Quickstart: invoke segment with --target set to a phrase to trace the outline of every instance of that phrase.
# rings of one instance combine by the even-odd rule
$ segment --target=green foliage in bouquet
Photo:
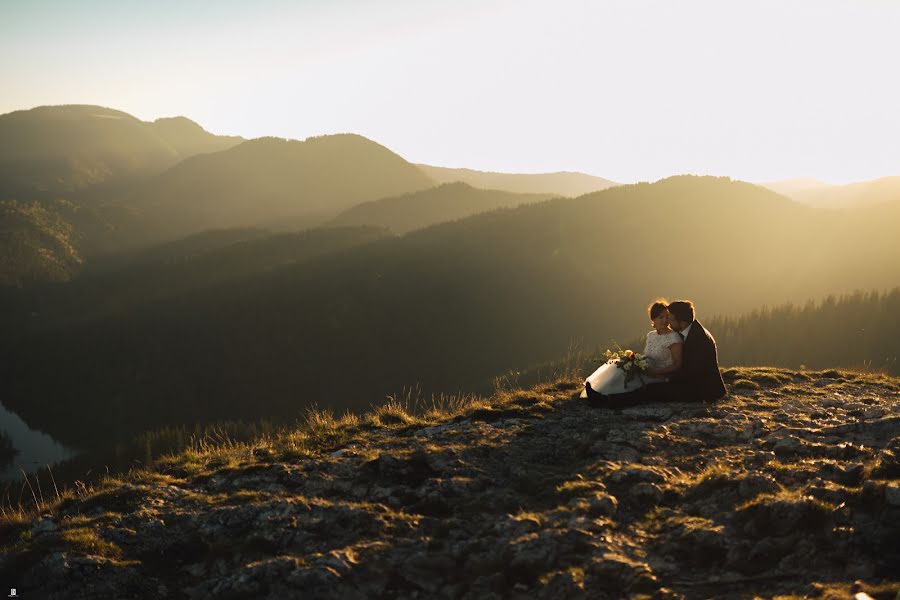
[[[624,385],[627,389],[629,383],[636,377],[643,383],[643,377],[648,367],[648,363],[647,358],[643,355],[629,350],[611,351],[606,349],[605,356],[608,362],[614,362],[618,367],[624,371],[625,375]]]

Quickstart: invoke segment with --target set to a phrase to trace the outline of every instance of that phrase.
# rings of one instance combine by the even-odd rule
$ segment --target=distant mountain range
[[[594,176],[576,172],[566,172],[527,174],[517,174],[481,171],[464,168],[447,168],[421,164],[416,165],[435,181],[443,183],[460,181],[478,188],[501,190],[520,193],[541,193],[559,196],[576,196],[602,190],[619,184],[613,181]]]
[[[580,173],[508,174],[412,163],[376,142],[354,134],[315,136],[303,141],[268,138],[249,139],[211,134],[186,117],[174,117],[145,122],[119,110],[89,105],[43,106],[0,116],[0,285],[25,286],[45,281],[67,281],[96,262],[116,261],[115,257],[210,230],[255,228],[266,231],[295,231],[319,226],[362,225],[385,227],[398,234],[487,211],[560,197],[578,196],[619,185],[613,181]],[[829,208],[855,208],[900,200],[900,177],[887,177],[838,187],[810,178],[770,182],[763,186],[810,206]]]
[[[87,105],[41,106],[0,116],[0,247],[4,255],[0,265],[0,285],[30,285],[39,281],[67,281],[100,256],[112,256],[210,230],[245,227],[289,231],[309,228],[329,223],[386,226],[399,233],[488,210],[609,187],[614,182],[577,173],[505,174],[415,165],[373,141],[354,134],[316,136],[303,141],[268,138],[248,140],[239,137],[214,135],[183,116],[145,122],[119,110]]]
[[[900,175],[842,185],[831,184],[808,178],[786,180],[761,184],[766,187],[802,203],[822,208],[851,208],[889,202],[900,202]]]

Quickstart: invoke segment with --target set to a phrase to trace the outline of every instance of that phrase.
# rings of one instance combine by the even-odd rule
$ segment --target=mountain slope
[[[900,176],[895,176],[843,185],[816,185],[782,188],[781,192],[799,202],[822,208],[850,208],[868,206],[886,203],[900,203]]]
[[[148,125],[163,140],[178,153],[181,159],[198,154],[222,151],[237,145],[246,140],[238,136],[228,136],[212,135],[195,122],[185,117],[174,117],[157,119]]]
[[[318,412],[278,435],[245,444],[208,443],[77,494],[70,490],[19,517],[0,518],[0,574],[25,597],[152,597],[178,590],[192,598],[306,596],[327,599],[396,597],[655,598],[848,597],[860,592],[887,599],[900,593],[898,539],[900,532],[900,447],[895,436],[900,413],[900,379],[836,371],[813,372],[770,369],[728,369],[723,374],[733,393],[715,404],[673,403],[615,411],[590,407],[576,398],[580,383],[566,378],[412,416],[397,404],[340,419]]]
[[[201,149],[221,149],[237,143],[240,139],[215,136],[182,118],[147,123],[121,111],[90,105],[63,105],[59,106],[45,106],[0,115],[0,195],[5,199],[29,200],[63,194],[83,193],[77,197],[86,201],[96,201],[96,195],[112,193],[108,188],[116,189],[161,171]]]
[[[195,156],[182,162],[136,190],[122,202],[141,211],[148,221],[148,232],[160,241],[172,239],[206,229],[257,226],[291,228],[316,225],[357,203],[426,188],[434,184],[421,171],[397,155],[375,142],[354,134],[311,137],[304,141],[262,138],[249,141],[223,152]]]
[[[244,228],[212,229],[207,230],[168,242],[133,251],[100,254],[92,257],[90,262],[86,264],[83,273],[88,276],[113,271],[122,271],[147,265],[182,261],[194,256],[215,251],[235,243],[259,239],[272,235],[271,231],[261,228],[248,227]]]
[[[801,193],[817,193],[832,187],[832,185],[813,178],[795,178],[761,183],[762,186],[789,197],[794,198],[794,194]]]
[[[63,201],[58,201],[51,206],[38,202],[26,203],[0,200],[0,286],[23,286],[39,281],[64,281],[70,279],[80,268],[84,259],[76,248],[72,225],[60,215],[72,207]]]
[[[416,164],[420,169],[434,180],[440,183],[463,182],[477,188],[499,190],[520,193],[540,193],[558,196],[577,196],[608,188],[619,184],[610,180],[577,172],[565,172],[530,174],[520,174],[478,171],[473,169],[439,167],[423,164]]]
[[[482,212],[504,207],[513,207],[521,204],[537,202],[550,198],[550,194],[524,194],[494,190],[482,190],[460,182],[443,184],[427,190],[366,202],[350,208],[328,222],[329,226],[371,225],[386,227],[399,234],[418,229],[434,224],[458,219]]]
[[[55,321],[69,322],[131,312],[165,299],[220,285],[227,282],[240,282],[248,277],[313,260],[322,256],[393,237],[387,230],[375,227],[360,226],[315,229],[279,234],[250,230],[210,232],[171,244],[151,248],[132,257],[123,264],[87,271],[64,287],[50,286],[40,324],[42,328]]]

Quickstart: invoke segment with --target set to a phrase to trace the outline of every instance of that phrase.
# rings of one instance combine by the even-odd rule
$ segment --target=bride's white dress
[[[587,379],[593,390],[606,395],[610,395],[634,391],[644,385],[662,382],[664,378],[651,377],[646,375],[636,376],[625,387],[625,373],[613,362],[607,362],[594,371]],[[672,344],[681,343],[681,338],[677,332],[671,332],[661,335],[652,329],[647,335],[645,346],[643,353],[648,358],[648,367],[656,369],[667,368],[673,364],[672,354],[669,348]],[[582,399],[587,396],[584,389],[581,394]]]

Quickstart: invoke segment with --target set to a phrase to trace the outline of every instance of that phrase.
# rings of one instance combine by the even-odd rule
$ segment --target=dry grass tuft
[[[509,515],[512,519],[521,522],[531,522],[539,527],[543,527],[547,520],[541,513],[520,510],[518,513]]]
[[[414,423],[418,420],[411,415],[403,404],[394,398],[390,398],[388,402],[375,408],[370,415],[370,422],[379,427],[390,427],[396,425],[409,425]]]

